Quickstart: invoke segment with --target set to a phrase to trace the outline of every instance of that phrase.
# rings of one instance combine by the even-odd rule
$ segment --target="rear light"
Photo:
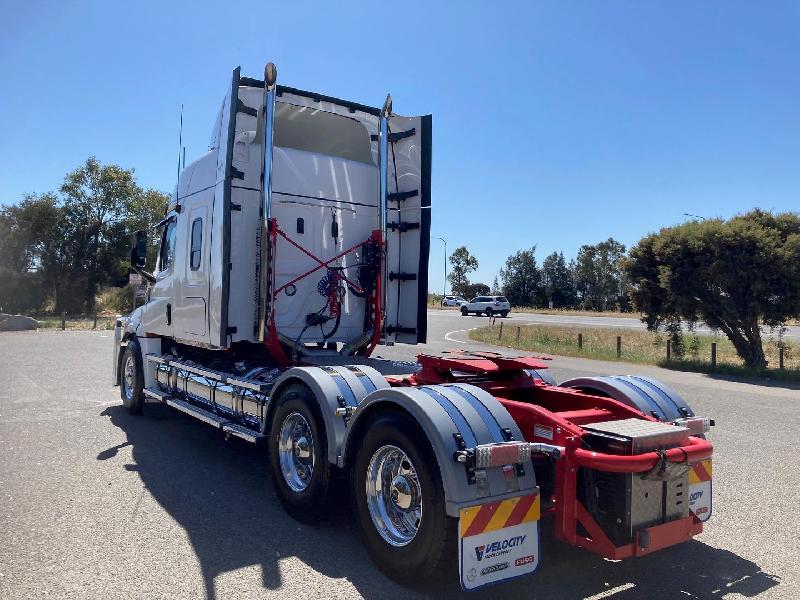
[[[685,427],[689,430],[691,435],[699,435],[708,432],[715,423],[712,419],[705,417],[690,417],[686,418],[683,418],[673,421],[673,425]]]
[[[523,442],[507,442],[503,443],[481,445],[471,449],[461,450],[454,453],[454,458],[457,462],[464,463],[475,468],[497,467],[512,464],[520,464],[528,461],[534,453],[547,455],[554,459],[560,458],[563,451],[560,447],[547,444]]]

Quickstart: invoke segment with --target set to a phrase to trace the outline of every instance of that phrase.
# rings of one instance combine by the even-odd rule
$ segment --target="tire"
[[[467,307],[463,307],[462,306],[461,311],[462,316],[468,316],[469,312],[466,308]]]
[[[144,384],[144,376],[143,372],[141,351],[138,342],[134,339],[129,342],[124,352],[120,365],[120,393],[123,404],[129,413],[136,415],[142,414],[145,400],[143,392]]]
[[[492,317],[494,313],[493,309],[489,308],[487,308],[485,312],[486,316],[488,317]]]
[[[445,499],[436,459],[425,435],[410,416],[396,411],[390,411],[380,415],[369,424],[351,472],[351,481],[354,510],[363,540],[370,555],[381,571],[399,583],[419,582],[443,570],[456,569],[457,541],[457,519],[449,518],[445,511]],[[394,475],[391,484],[408,473],[399,473],[386,465],[405,465],[405,458],[416,477],[403,478],[398,488],[407,490],[406,501],[416,505],[415,497],[420,499],[419,512],[400,509],[395,501],[376,490],[371,497],[367,492],[368,477],[374,490],[376,481],[383,477],[384,489],[389,488],[386,478]],[[390,511],[402,511],[404,525],[408,525],[420,513],[423,519],[415,521],[415,531],[401,529],[390,519],[378,520],[385,525],[381,533],[371,515],[371,509],[381,515],[381,506]]]
[[[506,318],[508,316],[509,312],[507,311],[501,311],[500,314],[502,318]]]
[[[304,523],[315,523],[324,515],[331,479],[331,467],[327,455],[327,440],[324,424],[315,398],[309,388],[296,382],[280,392],[272,418],[268,444],[268,452],[275,489],[283,507],[293,518]],[[309,465],[312,472],[308,476]]]

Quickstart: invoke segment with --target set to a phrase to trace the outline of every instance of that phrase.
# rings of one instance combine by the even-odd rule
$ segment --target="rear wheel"
[[[273,415],[268,443],[269,456],[275,489],[284,508],[292,517],[302,522],[309,523],[317,521],[323,515],[330,484],[331,466],[327,458],[327,441],[324,426],[313,394],[304,384],[292,384],[280,392],[275,401],[277,405]]]
[[[120,391],[123,404],[130,414],[142,414],[145,399],[143,394],[144,380],[140,347],[136,340],[131,340],[128,344],[123,355],[121,363],[120,382]]]
[[[501,311],[500,313],[501,317],[506,318],[508,316],[509,312],[507,311]]]
[[[426,578],[442,568],[442,561],[453,556],[456,548],[456,520],[446,516],[443,490],[435,458],[426,437],[413,420],[405,414],[392,411],[379,416],[371,423],[355,460],[351,478],[355,511],[363,539],[372,558],[383,572],[399,582],[408,583]]]
[[[485,312],[487,317],[492,317],[494,312],[493,309],[489,308],[487,308]]]

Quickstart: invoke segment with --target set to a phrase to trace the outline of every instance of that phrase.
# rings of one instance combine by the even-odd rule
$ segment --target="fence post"
[[[499,329],[499,331],[498,340],[502,339],[503,329],[503,322],[501,322]]]
[[[515,337],[515,342],[518,343],[519,341],[521,331],[521,327],[517,325]]]
[[[584,334],[580,333],[578,335],[578,347],[579,349],[583,349],[583,335]]]
[[[711,347],[711,366],[712,370],[716,370],[717,360],[717,346],[716,342],[712,342]]]
[[[671,360],[671,340],[669,339],[667,340],[666,351],[666,355],[667,361]]]
[[[779,369],[782,370],[784,369],[784,348],[780,346],[779,351]]]
[[[97,328],[97,320],[98,316],[97,314],[97,310],[95,309],[94,313],[93,330],[96,330]]]
[[[617,359],[621,358],[622,338],[621,336],[617,336],[616,341],[616,349]]]
[[[65,330],[66,311],[63,311],[62,314],[61,325],[61,329],[64,330]]]

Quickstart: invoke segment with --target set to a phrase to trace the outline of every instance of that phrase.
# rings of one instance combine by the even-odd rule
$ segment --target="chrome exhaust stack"
[[[271,268],[269,246],[270,242],[269,229],[269,221],[271,217],[271,198],[274,128],[275,105],[277,92],[276,80],[277,76],[277,67],[270,62],[265,66],[264,77],[264,97],[262,113],[264,121],[263,134],[261,142],[263,150],[262,193],[262,223],[261,240],[259,252],[259,321],[258,340],[264,342],[266,335],[266,320],[271,309],[269,297],[270,277]]]

